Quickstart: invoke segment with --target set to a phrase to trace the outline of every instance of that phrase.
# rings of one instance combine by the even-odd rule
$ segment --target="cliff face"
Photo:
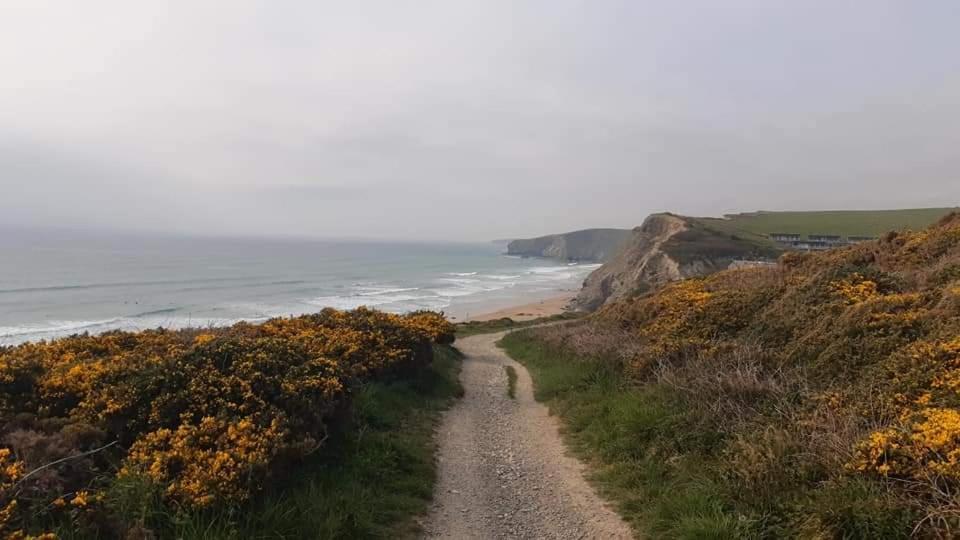
[[[654,214],[647,218],[641,226],[634,229],[615,256],[588,276],[574,303],[578,308],[591,311],[620,298],[642,293],[671,281],[713,273],[727,268],[734,260],[776,257],[781,252],[778,248],[758,238],[741,237],[709,228],[696,219],[667,214]]]
[[[630,235],[632,231],[617,229],[590,229],[561,234],[551,235],[530,239],[523,239],[511,241],[508,245],[507,254],[531,257],[547,257],[573,261],[580,261],[603,262],[612,258],[620,246]]]

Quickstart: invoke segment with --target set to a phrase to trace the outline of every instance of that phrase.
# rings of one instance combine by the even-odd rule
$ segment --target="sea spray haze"
[[[531,299],[555,295],[559,290],[575,288],[594,265],[574,265],[542,259],[524,259],[501,256],[502,247],[489,243],[398,243],[359,241],[320,241],[186,238],[180,237],[78,234],[53,231],[16,231],[0,237],[0,344],[48,338],[86,331],[97,333],[109,329],[227,325],[239,320],[262,321],[269,317],[316,312],[325,307],[350,309],[363,305],[398,313],[421,309],[442,310],[456,317],[484,312]]]

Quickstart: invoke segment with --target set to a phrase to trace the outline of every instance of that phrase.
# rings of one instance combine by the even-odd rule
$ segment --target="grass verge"
[[[583,357],[540,341],[533,335],[536,329],[507,334],[500,343],[508,354],[527,368],[533,380],[536,399],[545,403],[562,421],[564,438],[575,454],[591,466],[591,482],[641,537],[670,539],[785,538],[907,538],[918,516],[892,499],[884,485],[853,476],[830,477],[817,473],[816,464],[790,458],[790,441],[781,431],[758,424],[759,438],[722,432],[723,422],[705,412],[696,399],[666,382],[632,383],[619,363],[600,357]],[[774,465],[762,465],[763,451],[771,455],[764,456]],[[708,394],[699,400],[712,400]]]
[[[461,354],[451,347],[436,345],[433,363],[414,377],[368,384],[355,396],[350,412],[333,431],[326,445],[290,476],[291,480],[273,486],[255,503],[238,511],[196,515],[174,521],[168,529],[172,537],[185,539],[374,538],[404,538],[417,536],[418,528],[416,517],[426,512],[436,478],[434,430],[442,412],[464,392],[458,380]]]
[[[514,367],[508,365],[504,367],[508,380],[508,396],[512,399],[516,398],[517,373]]]

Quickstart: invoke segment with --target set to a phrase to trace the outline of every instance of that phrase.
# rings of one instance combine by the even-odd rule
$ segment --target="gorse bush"
[[[638,456],[657,455],[669,470],[664,476],[683,483],[684,468],[693,464],[699,478],[709,477],[726,516],[749,526],[749,535],[820,537],[957,536],[960,532],[960,271],[960,215],[953,214],[926,231],[889,234],[877,241],[817,254],[788,253],[777,266],[737,270],[671,284],[659,290],[619,301],[576,323],[531,331],[528,337],[560,355],[575,354],[579,360],[617,367],[621,381],[645,395],[670,395],[667,407],[685,419],[681,426],[636,440]],[[683,441],[695,431],[701,444],[691,447]],[[715,504],[699,511],[716,512]]]
[[[324,444],[330,421],[344,408],[353,390],[373,378],[403,374],[430,364],[433,343],[452,343],[455,328],[439,314],[423,312],[400,316],[360,308],[349,313],[328,309],[314,315],[271,320],[259,325],[240,323],[228,328],[172,331],[112,332],[97,336],[85,335],[0,349],[0,404],[3,421],[0,454],[0,530],[7,535],[27,534],[39,524],[69,524],[71,529],[118,536],[137,524],[118,522],[116,503],[109,494],[140,485],[144,494],[158,497],[170,512],[199,511],[245,502],[269,480]]]

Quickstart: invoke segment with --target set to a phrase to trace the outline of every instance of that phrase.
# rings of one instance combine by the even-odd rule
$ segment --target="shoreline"
[[[517,295],[511,300],[503,298],[495,302],[486,302],[460,307],[452,312],[444,310],[434,310],[445,315],[451,323],[480,322],[506,318],[519,322],[557,315],[570,311],[569,306],[580,290],[568,289],[557,289],[546,293],[548,296]],[[272,317],[224,319],[215,321],[199,318],[192,324],[171,324],[170,320],[147,324],[136,325],[129,321],[125,324],[114,324],[123,317],[119,317],[112,320],[92,321],[83,326],[47,330],[37,329],[32,332],[25,331],[21,334],[0,335],[0,347],[16,346],[23,343],[48,341],[85,333],[94,336],[113,330],[136,332],[158,328],[173,330],[229,327],[242,321],[257,324],[261,323]],[[319,310],[276,315],[281,318],[301,316],[317,312]],[[346,312],[350,309],[335,308]],[[371,309],[379,310],[375,304]],[[472,306],[474,310],[467,309]]]
[[[515,321],[525,321],[564,313],[569,310],[568,306],[577,295],[576,291],[568,291],[561,294],[542,299],[537,301],[524,303],[460,319],[454,319],[453,322],[480,322],[504,318],[509,318]]]

